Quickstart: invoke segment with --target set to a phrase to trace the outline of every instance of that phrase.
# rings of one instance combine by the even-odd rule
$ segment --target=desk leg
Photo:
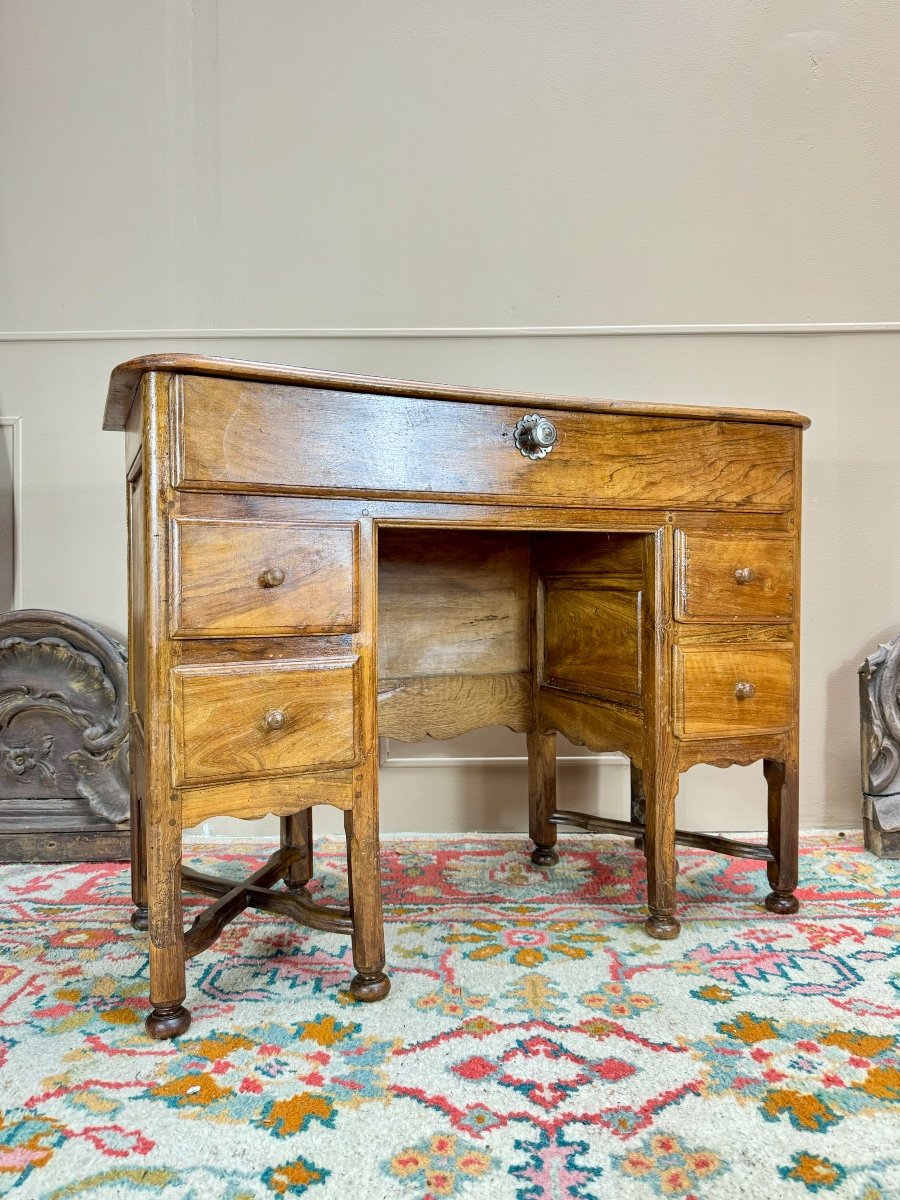
[[[675,918],[677,878],[675,803],[678,787],[678,773],[673,764],[656,764],[644,773],[644,786],[646,801],[645,846],[649,916],[645,923],[645,930],[651,936],[661,940],[668,940],[677,937],[680,931],[680,922]]]
[[[131,876],[131,891],[134,908],[130,920],[132,927],[145,932],[148,928],[145,809],[144,799],[139,790],[133,772],[131,786],[130,809]],[[132,759],[137,756],[133,750]]]
[[[557,734],[527,733],[527,745],[529,776],[529,833],[536,846],[531,855],[532,862],[540,867],[557,864],[559,856],[555,847],[557,840],[557,827],[548,820],[556,810],[556,746]]]
[[[643,771],[635,765],[634,761],[630,759],[630,821],[635,824],[646,825],[646,800],[643,784]],[[645,837],[642,833],[636,835],[634,841],[635,848],[641,850],[645,849]]]
[[[767,865],[768,881],[773,890],[765,899],[765,907],[770,912],[788,916],[799,911],[799,902],[794,894],[798,878],[799,823],[798,810],[798,773],[796,764],[764,760],[764,773],[768,788],[768,846],[776,861]]]
[[[185,1033],[190,1025],[190,1013],[183,1007],[186,991],[181,883],[181,822],[177,804],[168,791],[160,788],[148,797],[146,849],[147,863],[150,993],[151,1011],[146,1020],[147,1032],[156,1039],[167,1039]]]
[[[312,876],[312,808],[308,808],[300,812],[282,817],[280,823],[282,847],[299,849],[302,853],[302,858],[291,866],[285,879],[286,886],[290,889],[299,891],[305,888]]]
[[[347,844],[349,896],[353,923],[352,941],[353,961],[357,972],[350,984],[350,992],[358,1000],[370,1002],[385,998],[390,990],[390,981],[384,972],[385,954],[381,890],[377,806],[377,765],[374,770],[367,768],[363,773],[363,798],[356,800],[353,810],[346,811],[344,817]]]

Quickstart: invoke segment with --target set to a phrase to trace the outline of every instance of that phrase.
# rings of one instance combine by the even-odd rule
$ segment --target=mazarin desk
[[[113,371],[104,427],[126,432],[130,536],[130,656],[134,923],[150,929],[151,1034],[166,1038],[186,1030],[185,959],[207,947],[247,905],[291,915],[305,925],[351,933],[356,971],[350,990],[361,1000],[387,995],[378,862],[377,735],[412,741],[497,724],[528,734],[530,831],[538,868],[553,866],[557,824],[637,834],[646,854],[650,935],[676,937],[676,841],[766,861],[771,912],[796,912],[799,511],[801,434],[807,419],[792,413],[631,404],[556,396],[507,394],[176,355],[136,359]],[[762,759],[768,788],[769,844],[758,846],[676,831],[678,775],[697,763],[746,764]],[[555,733],[598,751],[621,750],[632,762],[632,821],[618,822],[555,809]],[[242,884],[181,868],[181,829],[217,815],[254,817],[281,816],[281,848]],[[310,807],[322,802],[344,810],[348,843],[350,909],[321,906],[310,896]],[[181,885],[214,898],[187,933],[182,924]]]

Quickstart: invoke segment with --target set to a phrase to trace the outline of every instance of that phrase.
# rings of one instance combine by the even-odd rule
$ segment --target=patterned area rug
[[[653,943],[642,932],[643,861],[624,839],[564,837],[561,863],[551,870],[531,867],[524,839],[505,836],[389,839],[383,859],[392,993],[382,1004],[360,1005],[345,991],[351,968],[347,939],[298,929],[280,919],[245,913],[188,971],[192,1030],[176,1043],[155,1043],[143,1034],[147,981],[144,936],[130,929],[127,868],[116,865],[2,867],[0,991],[0,1194],[24,1198],[137,1197],[242,1200],[271,1197],[534,1200],[772,1197],[900,1198],[900,867],[867,856],[857,838],[808,838],[801,861],[801,913],[790,919],[770,917],[760,904],[766,888],[759,865],[680,849],[681,938]],[[190,862],[241,876],[270,851],[264,843],[191,846]],[[346,901],[342,842],[327,838],[316,846],[319,898]]]

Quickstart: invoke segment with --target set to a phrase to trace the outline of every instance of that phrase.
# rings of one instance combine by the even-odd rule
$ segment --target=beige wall
[[[136,353],[180,349],[489,386],[582,392],[618,398],[798,408],[814,418],[806,441],[802,817],[805,826],[858,824],[856,667],[866,651],[900,627],[900,411],[895,398],[900,369],[900,168],[896,71],[900,18],[894,3],[635,2],[475,0],[326,5],[310,0],[78,0],[0,0],[0,384],[0,429],[0,492],[11,487],[14,447],[21,451],[19,604],[71,610],[121,635],[125,622],[122,444],[99,429],[105,381],[113,364]],[[522,828],[525,806],[520,738],[489,732],[456,745],[390,746],[382,784],[384,828]],[[684,825],[758,829],[764,820],[760,770],[690,772],[680,800]],[[626,785],[621,764],[582,759],[563,765],[563,793],[621,813]],[[8,539],[0,540],[0,597],[10,594]]]

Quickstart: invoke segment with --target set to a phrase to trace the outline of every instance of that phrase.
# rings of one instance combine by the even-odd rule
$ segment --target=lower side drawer
[[[674,671],[676,731],[684,738],[724,737],[781,732],[790,728],[794,719],[794,683],[795,655],[793,646],[786,643],[768,643],[763,645],[691,646],[675,647]]]
[[[348,767],[356,763],[358,743],[355,714],[358,660],[351,658],[177,667],[173,672],[173,733],[174,777],[177,786],[222,780],[284,775],[321,768]]]

